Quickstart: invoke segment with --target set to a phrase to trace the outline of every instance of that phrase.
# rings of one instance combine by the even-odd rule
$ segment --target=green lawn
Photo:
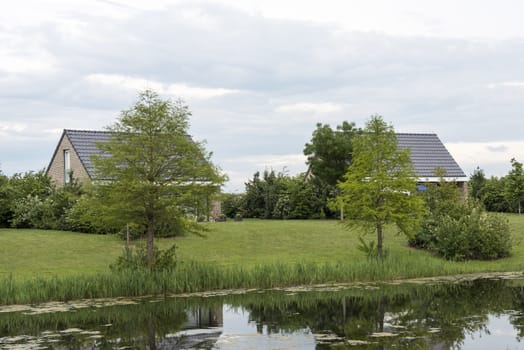
[[[158,239],[159,247],[167,247],[175,241],[178,247],[178,258],[183,261],[192,260],[222,266],[232,266],[237,265],[248,267],[270,263],[317,262],[340,261],[356,261],[364,259],[363,254],[357,250],[358,234],[350,231],[336,221],[288,221],[246,220],[241,222],[205,223],[209,230],[204,238],[192,235],[174,239]],[[62,275],[91,274],[107,271],[109,266],[122,251],[124,243],[115,236],[96,235],[54,231],[11,229],[0,229],[0,277],[11,273],[18,277],[27,277],[49,275]],[[393,229],[386,230],[385,245],[392,255],[411,255],[415,264],[420,261],[432,264],[455,267],[466,272],[499,271],[515,271],[524,269],[524,215],[506,215],[510,221],[513,235],[517,243],[510,258],[485,262],[450,263],[431,257],[428,253],[407,248],[405,236],[396,234]],[[372,240],[373,234],[366,237]]]

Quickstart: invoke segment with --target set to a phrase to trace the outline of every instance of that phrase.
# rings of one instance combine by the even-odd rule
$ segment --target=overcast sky
[[[141,89],[153,89],[166,98],[183,99],[192,110],[191,133],[196,140],[207,140],[207,149],[214,152],[213,160],[230,178],[225,191],[243,191],[245,182],[257,171],[271,168],[295,174],[306,170],[303,148],[319,121],[334,126],[347,119],[362,127],[371,114],[379,114],[399,132],[436,132],[468,176],[479,165],[489,177],[505,175],[510,170],[510,159],[524,160],[524,0],[447,0],[431,1],[409,0],[324,1],[266,0],[167,1],[97,0],[20,0],[3,4],[0,19],[0,170],[6,174],[46,168],[63,128],[99,130],[115,122],[121,110],[131,107]]]

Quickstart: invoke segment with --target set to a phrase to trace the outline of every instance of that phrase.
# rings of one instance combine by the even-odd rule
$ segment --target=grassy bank
[[[249,220],[241,222],[210,223],[206,239],[195,236],[176,238],[180,263],[174,272],[154,274],[142,272],[111,274],[107,267],[122,252],[123,242],[112,236],[87,235],[68,232],[0,229],[0,303],[22,303],[49,300],[64,300],[88,297],[134,296],[138,295],[237,288],[258,288],[332,282],[372,281],[466,273],[524,270],[524,216],[508,215],[516,242],[511,258],[485,262],[472,261],[463,263],[449,262],[433,257],[425,252],[406,248],[406,238],[398,235],[391,228],[386,232],[385,245],[389,251],[388,258],[382,263],[366,259],[358,249],[358,234],[345,231],[344,227],[333,221],[271,221]],[[158,244],[164,247],[173,244],[173,239],[159,239]]]

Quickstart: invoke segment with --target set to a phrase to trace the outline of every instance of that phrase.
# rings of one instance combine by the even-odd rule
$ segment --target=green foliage
[[[142,245],[137,247],[132,247],[126,246],[123,251],[122,255],[118,257],[115,263],[110,265],[111,271],[139,270],[143,269],[156,270],[156,271],[161,270],[171,271],[175,268],[177,263],[176,254],[176,245],[174,244],[164,250],[160,250],[156,247],[154,247],[154,257],[152,263],[148,262],[146,247]]]
[[[524,201],[524,172],[522,163],[518,162],[514,157],[511,161],[512,168],[506,177],[507,179],[505,186],[505,195],[508,201],[512,204],[514,209],[513,211],[521,214],[522,210],[522,204]]]
[[[392,126],[386,124],[380,116],[373,116],[367,123],[363,134],[353,139],[353,160],[345,176],[345,180],[338,185],[342,194],[337,197],[337,205],[343,206],[348,225],[357,226],[376,231],[377,235],[377,247],[379,256],[382,256],[382,231],[385,224],[393,223],[408,237],[414,235],[420,223],[424,210],[424,204],[422,199],[416,195],[416,179],[411,162],[408,150],[398,150],[396,136]]]
[[[9,181],[9,194],[11,198],[8,204],[10,213],[8,221],[12,227],[23,228],[55,229],[66,230],[71,228],[67,220],[67,214],[81,194],[81,189],[78,183],[74,181],[63,187],[57,188],[51,183],[51,179],[42,172],[36,173],[29,172],[23,175],[15,174]]]
[[[5,175],[4,175],[0,169],[0,227],[8,227],[12,215],[11,208],[11,204],[9,182],[9,178]]]
[[[351,163],[353,150],[352,139],[361,133],[361,130],[355,127],[355,124],[344,121],[342,125],[338,125],[334,131],[328,124],[317,123],[315,130],[312,135],[311,141],[304,146],[304,155],[307,156],[307,164],[310,166],[312,174],[326,184],[332,186],[336,186],[337,182],[340,181],[346,172],[348,167]]]
[[[237,214],[241,214],[244,201],[245,201],[245,195],[241,193],[237,194],[230,193],[222,194],[222,211],[224,215],[229,218],[235,218]]]
[[[507,186],[506,187],[507,177],[498,178],[496,177],[492,177],[487,179],[484,185],[479,192],[480,199],[483,204],[488,211],[493,212],[511,212],[511,206],[509,202],[505,193]]]
[[[446,182],[440,173],[441,177],[439,184],[427,184],[427,190],[423,195],[428,207],[428,211],[420,230],[409,243],[413,246],[430,250],[449,260],[465,260],[474,259],[485,260],[501,258],[509,255],[512,243],[509,225],[506,219],[495,214],[487,213],[478,201],[471,199],[467,201],[463,198],[458,188],[454,182]]]
[[[485,176],[484,171],[477,166],[473,173],[470,177],[468,184],[469,188],[469,193],[471,197],[477,200],[481,200],[482,190],[485,185],[487,180]]]
[[[23,174],[18,173],[9,178],[0,172],[0,227],[7,227],[11,226],[18,227],[18,223],[13,224],[13,219],[16,214],[19,218],[14,221],[22,221],[21,226],[36,227],[29,222],[25,221],[31,217],[39,217],[40,208],[33,209],[28,206],[29,201],[38,205],[49,196],[55,189],[51,182],[50,177],[46,176],[43,170],[36,172],[27,172]],[[19,211],[24,209],[25,213]],[[17,209],[19,212],[15,213]],[[30,214],[28,211],[32,211]]]
[[[378,247],[373,239],[367,243],[361,235],[358,239],[359,239],[359,244],[356,248],[363,253],[370,259],[374,259],[379,258]],[[387,250],[383,255],[387,256]]]
[[[509,256],[512,243],[508,223],[501,215],[487,213],[478,207],[472,207],[469,214],[458,218],[454,218],[450,216],[444,216],[434,230],[435,242],[433,245],[433,249],[436,253],[445,258],[451,260],[467,260],[471,259],[488,260]]]
[[[259,172],[255,173],[253,179],[246,183],[246,192],[243,198],[241,213],[245,217],[252,218],[275,219],[317,219],[321,217],[324,204],[325,204],[319,196],[314,182],[305,180],[303,174],[291,177],[281,172],[277,173],[265,170],[261,179]]]
[[[249,180],[246,184],[246,191],[244,199],[243,213],[244,217],[269,219],[273,218],[273,214],[281,192],[285,175],[281,172],[277,173],[273,170],[265,170],[261,179],[259,171],[255,173],[252,180]]]
[[[122,112],[120,117],[114,125],[107,129],[113,133],[109,141],[98,145],[102,154],[92,158],[96,169],[96,179],[93,197],[102,202],[105,210],[98,210],[99,214],[104,216],[116,226],[124,227],[124,223],[131,223],[144,227],[147,235],[147,245],[148,259],[152,264],[154,237],[158,227],[170,228],[179,227],[172,224],[186,215],[198,215],[199,196],[207,196],[217,191],[224,178],[210,160],[211,155],[206,152],[203,144],[193,141],[188,135],[190,113],[188,107],[179,102],[173,103],[168,100],[163,100],[155,93],[149,90],[139,94],[138,100],[132,108]]]
[[[331,208],[328,203],[335,198],[338,193],[337,183],[343,180],[343,177],[352,161],[353,153],[353,146],[352,142],[353,138],[361,134],[363,130],[356,128],[355,124],[344,121],[342,125],[338,125],[334,131],[328,124],[317,123],[315,130],[312,135],[311,141],[305,145],[303,152],[307,158],[308,172],[308,180],[312,186],[315,197],[315,201],[320,203],[320,209],[316,209],[315,217],[337,217],[338,208]]]

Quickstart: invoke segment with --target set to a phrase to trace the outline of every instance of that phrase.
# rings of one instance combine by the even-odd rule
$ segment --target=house
[[[396,133],[399,148],[410,149],[410,154],[415,173],[418,178],[418,183],[422,185],[425,183],[435,183],[441,180],[435,173],[436,169],[441,169],[445,171],[444,181],[454,181],[461,190],[463,194],[467,194],[467,184],[468,178],[436,134],[424,133]]]
[[[96,144],[108,141],[112,133],[107,131],[99,131],[77,130],[64,129],[47,169],[45,174],[49,175],[56,186],[61,187],[75,179],[81,184],[85,184],[95,179],[95,170],[94,165],[91,160],[91,156],[101,154]],[[221,206],[219,201],[213,200],[206,205],[209,207],[208,214],[206,214],[207,220],[217,220],[221,215]]]
[[[397,140],[399,148],[410,149],[410,155],[411,159],[420,189],[424,189],[424,184],[431,183],[436,183],[441,180],[435,173],[437,169],[441,169],[445,171],[444,181],[455,182],[463,194],[467,194],[467,184],[468,178],[441,141],[436,134],[428,133],[396,133]],[[313,176],[311,167],[309,167],[305,175],[306,180]]]
[[[60,187],[70,182],[73,177],[81,183],[86,183],[94,179],[94,167],[91,161],[91,155],[100,153],[97,146],[97,142],[107,142],[111,134],[110,132],[100,131],[72,130],[66,128],[63,132],[45,173],[49,175],[56,185]]]

